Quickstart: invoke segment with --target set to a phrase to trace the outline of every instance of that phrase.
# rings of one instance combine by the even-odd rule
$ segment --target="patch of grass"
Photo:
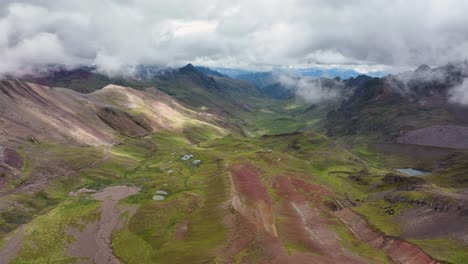
[[[343,247],[367,259],[371,259],[375,263],[391,263],[383,252],[377,250],[368,244],[360,241],[343,225],[340,224],[333,226],[333,230],[338,234],[341,239],[341,243]]]
[[[67,227],[72,226],[80,226],[85,222],[96,218],[99,205],[97,201],[90,199],[78,199],[62,203],[47,214],[36,218],[32,222],[25,225],[23,239],[23,246],[18,256],[11,263],[69,263],[71,259],[66,252],[66,245],[73,241],[73,237],[67,233]]]
[[[414,239],[408,240],[415,244],[425,251],[439,260],[447,261],[454,264],[461,264],[468,263],[468,247],[460,242],[449,238],[443,239]]]
[[[139,263],[143,264],[148,263],[153,263],[150,258],[152,249],[150,245],[143,239],[139,236],[133,233],[126,228],[115,233],[112,237],[112,246],[115,253],[117,257],[125,263]]]
[[[308,252],[308,250],[306,246],[300,242],[287,241],[283,243],[284,248],[287,250],[288,254],[289,255],[293,255],[295,251],[296,252]]]
[[[115,238],[123,243],[115,247],[115,252],[129,263],[161,263],[202,262],[212,260],[216,257],[212,250],[224,244],[227,231],[222,220],[226,212],[221,209],[221,205],[227,198],[226,176],[222,162],[215,156],[214,152],[191,145],[183,137],[172,134],[157,133],[149,139],[155,144],[157,154],[149,156],[134,170],[126,174],[125,179],[143,186],[143,190],[138,194],[124,201],[141,206],[124,229],[114,234]],[[175,240],[176,225],[182,221],[188,221],[189,229],[182,240]],[[167,190],[170,194],[165,201],[153,201],[152,197],[158,189]],[[180,159],[183,155],[191,152],[195,157],[187,162]],[[191,163],[195,159],[203,160],[200,166],[195,166]],[[126,237],[135,242],[131,244],[123,244]],[[133,254],[139,250],[146,251],[139,254]],[[166,173],[170,169],[174,173]]]
[[[401,210],[404,205],[400,204],[392,208],[396,211],[394,215],[389,215],[382,209],[392,205],[384,201],[377,201],[375,202],[367,202],[357,207],[355,207],[352,209],[363,215],[370,224],[375,227],[384,232],[385,234],[393,236],[397,236],[401,234],[401,229],[397,223],[394,218]]]

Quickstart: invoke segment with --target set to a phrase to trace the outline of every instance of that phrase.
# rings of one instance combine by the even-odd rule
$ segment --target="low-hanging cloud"
[[[454,87],[449,91],[449,102],[456,104],[461,104],[459,105],[467,106],[468,104],[468,78],[465,78],[461,84]]]
[[[468,61],[463,61],[465,62],[450,63],[441,67],[431,68],[425,65],[421,66],[417,70],[405,72],[395,75],[385,77],[386,81],[390,88],[406,97],[411,97],[414,99],[420,99],[421,96],[427,96],[438,95],[448,99],[448,103],[464,104],[468,104]]]
[[[131,69],[138,64],[151,64],[177,66],[189,62],[210,66],[239,67],[272,67],[280,65],[343,65],[356,68],[411,67],[421,64],[438,65],[468,57],[468,16],[464,13],[468,8],[468,2],[460,0],[371,1],[285,0],[242,0],[234,1],[212,0],[106,0],[102,1],[86,0],[3,0],[0,6],[0,74],[22,74],[47,64],[86,65],[94,64],[103,72],[110,75]]]
[[[387,78],[387,80],[391,85],[394,90],[404,96],[409,95],[417,91],[414,91],[415,85],[418,87],[425,86],[435,83],[442,83],[446,81],[448,74],[440,70],[434,70],[425,65],[425,66],[419,68],[415,71],[410,71],[401,73],[397,75]]]
[[[287,74],[276,74],[276,79],[285,89],[289,89],[295,93],[297,99],[313,104],[332,99],[338,98],[341,93],[340,92],[341,88],[343,88],[343,82],[336,80],[329,80],[316,79],[308,77],[299,77]]]

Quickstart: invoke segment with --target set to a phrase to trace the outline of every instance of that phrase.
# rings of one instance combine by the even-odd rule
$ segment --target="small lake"
[[[154,195],[153,198],[153,200],[160,201],[161,201],[165,200],[166,197],[162,195]]]
[[[397,171],[404,174],[408,176],[419,176],[430,173],[430,171],[426,171],[412,168],[404,168],[402,169],[396,169],[396,171]]]

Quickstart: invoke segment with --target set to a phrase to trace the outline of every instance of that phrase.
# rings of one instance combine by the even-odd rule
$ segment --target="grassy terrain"
[[[466,249],[466,245],[464,245],[460,242],[448,238],[444,239],[413,239],[409,241],[417,245],[427,252],[430,252],[435,258],[445,260],[451,263],[466,263],[468,256],[468,252]]]
[[[93,199],[71,199],[60,204],[48,213],[44,215],[39,216],[25,226],[23,238],[24,243],[19,255],[12,263],[69,263],[77,260],[67,256],[66,247],[69,243],[73,241],[73,237],[67,233],[67,228],[72,227],[79,228],[83,228],[87,222],[94,220],[98,217],[98,209],[99,203]]]
[[[163,132],[153,134],[141,139],[128,139],[112,148],[111,158],[93,167],[81,169],[78,173],[51,181],[43,191],[33,194],[21,194],[8,198],[20,205],[8,213],[1,213],[2,228],[6,234],[21,224],[25,224],[24,246],[14,263],[69,263],[75,261],[68,256],[63,248],[74,239],[65,231],[70,227],[83,227],[84,223],[96,219],[99,203],[85,194],[79,199],[66,195],[71,191],[81,188],[99,189],[115,185],[135,185],[143,188],[139,193],[126,199],[121,202],[138,206],[137,212],[113,236],[113,247],[115,255],[125,263],[206,263],[224,260],[217,258],[228,240],[229,230],[224,221],[225,216],[234,213],[225,205],[230,196],[230,184],[227,167],[236,163],[253,162],[262,172],[260,178],[275,201],[279,199],[272,188],[271,181],[277,175],[293,174],[305,181],[327,187],[335,193],[336,199],[349,200],[357,205],[353,209],[364,215],[370,224],[390,235],[398,235],[401,231],[393,218],[408,207],[401,204],[391,205],[381,200],[373,200],[372,194],[393,188],[382,183],[383,175],[393,171],[387,164],[384,156],[379,156],[370,148],[361,145],[352,151],[347,150],[326,137],[310,132],[248,138],[235,135],[218,138],[209,128],[188,129],[180,134]],[[35,148],[42,149],[70,168],[79,168],[88,162],[103,155],[103,148],[62,147],[50,145],[27,146],[24,151],[29,154]],[[412,241],[437,258],[463,264],[467,257],[463,246],[445,239]],[[341,237],[343,247],[361,256],[374,259],[376,263],[383,263],[387,261],[382,252],[377,251],[366,244],[356,241],[352,233],[338,222],[332,229]],[[295,242],[285,241],[284,246],[290,254],[303,251],[304,246]],[[250,249],[240,252],[236,258],[239,262],[244,258],[255,259],[255,250]],[[151,198],[158,189],[170,193],[165,201],[156,201]],[[29,170],[34,173],[40,160],[31,160]],[[388,215],[383,211],[390,205],[395,211],[395,215]],[[445,242],[451,244],[438,254],[437,248]],[[180,159],[184,154],[194,154],[193,158],[186,161]],[[408,192],[419,197],[425,193]],[[272,134],[276,128],[266,125]],[[201,160],[196,166],[193,160]]]

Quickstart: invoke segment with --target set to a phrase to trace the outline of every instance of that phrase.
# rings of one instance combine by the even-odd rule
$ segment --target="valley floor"
[[[41,152],[60,157],[69,163],[82,162],[70,173],[49,179],[48,185],[39,185],[6,194],[1,199],[3,209],[1,214],[3,242],[0,263],[227,263],[434,263],[440,261],[466,263],[468,253],[462,239],[449,233],[436,239],[409,235],[403,240],[405,232],[397,222],[412,206],[407,203],[378,198],[383,193],[393,193],[397,183],[389,183],[381,178],[393,171],[378,163],[378,159],[365,158],[369,151],[366,147],[352,153],[325,137],[314,133],[294,133],[256,138],[230,136],[210,139],[197,143],[191,142],[182,134],[160,132],[140,139],[127,139],[107,150],[100,147],[69,148],[39,143],[29,143],[22,148],[29,153]],[[400,191],[399,195],[418,195],[420,192]],[[28,165],[35,169],[40,160],[30,160]]]

